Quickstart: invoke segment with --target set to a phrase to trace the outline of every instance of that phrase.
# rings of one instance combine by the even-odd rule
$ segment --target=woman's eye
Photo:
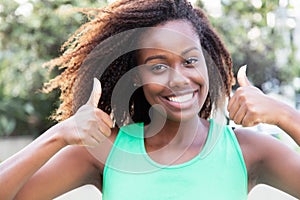
[[[155,64],[157,65],[153,65],[151,68],[152,71],[157,73],[162,72],[168,68],[168,66],[163,64]]]
[[[198,58],[194,57],[192,57],[185,60],[185,65],[190,65],[194,64],[198,62]]]

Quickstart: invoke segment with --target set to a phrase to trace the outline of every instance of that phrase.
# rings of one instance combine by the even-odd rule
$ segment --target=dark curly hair
[[[102,87],[102,94],[98,107],[110,115],[112,112],[118,124],[126,124],[130,118],[135,122],[143,122],[147,124],[150,120],[148,114],[150,106],[146,100],[141,88],[135,90],[131,80],[121,86],[119,97],[126,96],[129,91],[135,91],[130,98],[129,105],[122,106],[117,102],[112,102],[112,94],[116,85],[121,77],[133,68],[137,66],[136,55],[136,41],[139,33],[134,29],[146,27],[152,27],[173,20],[185,20],[189,22],[193,25],[195,31],[199,36],[207,66],[210,84],[209,85],[209,94],[198,116],[206,119],[210,117],[213,108],[218,108],[223,101],[225,97],[230,95],[233,78],[232,69],[232,61],[229,53],[219,37],[211,26],[207,17],[203,11],[199,8],[195,8],[186,0],[120,0],[104,8],[94,9],[81,9],[81,11],[90,17],[90,21],[82,25],[68,40],[62,47],[64,53],[59,57],[45,64],[51,68],[58,67],[64,71],[44,85],[44,90],[49,92],[58,87],[61,91],[60,99],[62,102],[53,118],[59,121],[63,120],[73,115],[88,99],[92,88],[92,83],[93,77],[97,77],[101,81]],[[124,49],[130,49],[130,52],[124,52]]]

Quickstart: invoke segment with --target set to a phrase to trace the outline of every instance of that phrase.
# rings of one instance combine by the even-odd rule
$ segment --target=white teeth
[[[193,98],[193,93],[189,93],[191,94],[181,95],[183,96],[177,96],[167,97],[168,100],[173,102],[182,103],[189,100]]]

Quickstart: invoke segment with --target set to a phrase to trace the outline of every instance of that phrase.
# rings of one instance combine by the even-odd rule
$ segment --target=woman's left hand
[[[255,87],[251,85],[246,75],[246,66],[244,66],[239,69],[237,76],[237,80],[240,86],[236,91],[234,95],[230,98],[227,109],[228,109],[230,119],[231,119],[237,124],[243,125],[245,127],[257,125],[259,123],[264,123],[273,124],[277,125],[281,107],[281,102],[277,101],[266,95],[262,91]]]

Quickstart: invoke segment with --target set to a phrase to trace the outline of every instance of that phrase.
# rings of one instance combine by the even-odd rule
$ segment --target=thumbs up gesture
[[[102,92],[101,85],[98,79],[94,78],[93,90],[90,95],[89,99],[86,104],[79,108],[77,112],[64,123],[67,123],[68,130],[66,130],[67,134],[64,134],[64,138],[65,142],[69,145],[80,145],[94,147],[105,140],[106,138],[110,136],[113,123],[109,115],[103,111],[97,108]]]
[[[236,91],[234,95],[230,98],[227,109],[228,109],[230,119],[231,119],[237,124],[243,125],[244,127],[257,125],[259,123],[277,124],[276,114],[278,106],[278,102],[264,94],[261,90],[251,85],[251,84],[246,75],[246,66],[244,66],[239,69],[237,76],[237,80],[240,86]]]

